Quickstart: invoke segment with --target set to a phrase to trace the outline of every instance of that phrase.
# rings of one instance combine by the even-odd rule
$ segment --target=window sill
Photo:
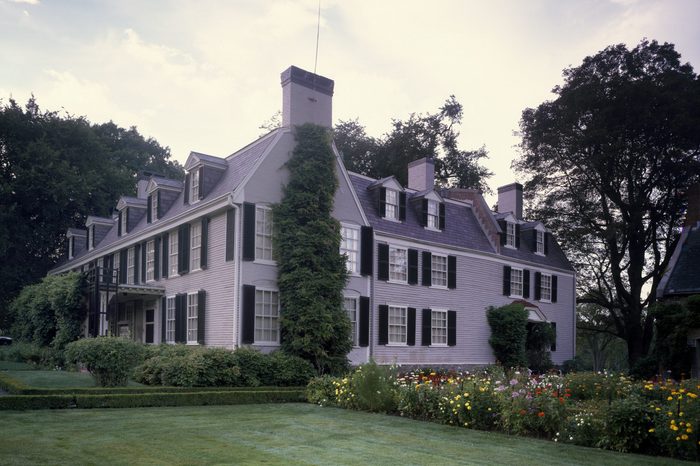
[[[273,260],[255,259],[253,262],[254,264],[272,266],[277,266],[277,262]]]
[[[192,269],[188,272],[191,273],[193,273],[198,272],[204,269],[198,268],[196,269]]]
[[[402,221],[396,218],[384,217],[380,217],[384,220],[390,221],[396,223],[402,223]]]
[[[509,298],[512,299],[524,299],[522,295],[509,295]]]
[[[199,345],[199,343],[195,341],[196,342],[191,342],[189,341],[185,344],[188,346],[195,346]]]
[[[409,345],[406,343],[388,343],[384,346],[393,347],[406,347]]]
[[[426,226],[427,227],[424,227],[425,230],[430,231],[438,232],[442,232],[442,230],[438,228]]]
[[[449,288],[445,285],[432,285],[428,287],[431,289],[436,289],[445,290]]]
[[[535,252],[535,255],[542,256],[540,257],[545,257],[546,255],[544,253],[540,252]]]
[[[510,249],[517,250],[516,246],[512,245],[510,245],[506,244],[505,246],[504,244],[504,247]]]
[[[278,342],[274,341],[254,341],[253,345],[260,346],[278,346],[282,345]]]
[[[551,299],[540,299],[539,302],[544,303],[550,304],[552,303]]]
[[[438,344],[432,344],[428,346],[432,348],[438,347],[443,348],[449,347],[447,343],[440,343]]]
[[[388,279],[387,283],[401,285],[408,285],[408,282],[406,281],[400,281]]]

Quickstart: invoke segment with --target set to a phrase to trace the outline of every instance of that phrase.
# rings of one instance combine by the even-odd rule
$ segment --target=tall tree
[[[342,291],[347,280],[346,258],[339,253],[340,241],[340,223],[331,216],[338,182],[335,170],[335,157],[332,150],[329,131],[321,126],[307,124],[294,128],[297,144],[287,165],[290,179],[285,187],[282,201],[273,208],[274,229],[273,234],[274,250],[278,265],[278,284],[280,293],[282,350],[309,360],[319,373],[340,373],[347,368],[347,354],[351,348],[351,323],[342,307],[343,299]]]
[[[656,289],[670,258],[685,207],[685,190],[700,179],[700,84],[690,64],[681,64],[679,55],[672,44],[644,40],[631,50],[621,44],[608,47],[595,55],[585,58],[580,66],[564,69],[564,84],[554,88],[555,99],[524,110],[520,124],[522,140],[520,157],[513,166],[527,177],[526,190],[531,196],[531,216],[544,220],[556,233],[581,272],[579,281],[581,301],[600,305],[609,311],[618,335],[627,342],[630,367],[649,352],[653,323],[646,310],[656,300]]]
[[[364,128],[357,120],[341,121],[334,129],[334,138],[338,149],[343,155],[344,163],[348,169],[375,178],[380,178],[393,175],[404,185],[407,181],[407,165],[412,161],[425,157],[435,158],[436,166],[436,177],[438,184],[489,191],[486,181],[493,173],[480,164],[480,160],[488,157],[485,148],[469,151],[460,149],[458,143],[459,131],[463,112],[462,105],[451,95],[436,113],[422,115],[413,113],[405,120],[392,119],[392,130],[378,139],[368,136]]]
[[[109,216],[120,194],[133,193],[137,174],[144,169],[175,177],[182,177],[182,168],[177,162],[171,161],[169,149],[160,146],[156,140],[143,138],[135,128],[123,129],[112,123],[92,125],[84,118],[41,110],[32,97],[23,109],[12,99],[6,104],[0,103],[0,328],[7,329],[7,305],[23,286],[38,280],[59,260],[64,250],[63,239],[67,228],[84,226],[87,215]]]

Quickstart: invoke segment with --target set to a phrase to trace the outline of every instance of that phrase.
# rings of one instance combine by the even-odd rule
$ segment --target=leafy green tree
[[[527,327],[528,312],[522,304],[511,304],[497,308],[492,307],[487,310],[487,318],[491,331],[489,341],[497,361],[501,363],[505,368],[526,367],[528,363],[527,356],[527,338],[528,334]]]
[[[586,369],[597,371],[608,369],[619,371],[627,369],[627,348],[625,342],[617,334],[613,320],[609,312],[600,306],[592,303],[578,303],[577,308],[576,344],[577,356]]]
[[[334,139],[338,150],[342,153],[345,166],[350,170],[376,178],[381,178],[394,175],[403,185],[407,184],[407,167],[410,162],[425,157],[434,158],[436,168],[436,180],[440,185],[479,189],[486,192],[490,191],[485,181],[493,174],[480,164],[480,160],[488,157],[485,148],[468,151],[460,149],[458,143],[458,127],[461,123],[463,111],[462,106],[454,96],[450,96],[436,113],[423,115],[412,113],[407,120],[392,119],[392,130],[377,140],[367,135],[365,129],[357,120],[341,121],[334,129]]]
[[[684,192],[700,178],[700,86],[697,76],[689,64],[682,64],[672,44],[644,40],[632,50],[621,44],[608,47],[595,55],[585,58],[581,66],[564,69],[564,84],[554,88],[555,99],[524,110],[520,124],[522,140],[520,157],[513,166],[527,178],[525,189],[529,196],[531,217],[543,220],[555,233],[579,271],[580,301],[598,304],[609,312],[616,332],[627,344],[630,367],[648,353],[652,339],[653,321],[646,310],[655,301],[657,287],[669,261],[685,206]]]
[[[111,122],[94,126],[84,118],[41,110],[32,97],[23,109],[13,100],[0,106],[0,328],[7,329],[10,325],[7,305],[26,284],[35,282],[45,275],[60,259],[65,250],[63,240],[67,228],[84,226],[87,215],[109,216],[120,195],[134,193],[137,174],[145,170],[180,179],[184,172],[177,162],[171,161],[169,149],[159,145],[157,141],[142,137],[135,128],[124,129]]]
[[[310,361],[319,373],[339,373],[347,368],[347,354],[351,348],[351,324],[342,307],[342,291],[347,280],[346,257],[339,255],[340,237],[340,224],[331,215],[338,182],[335,171],[335,158],[332,151],[329,131],[321,126],[306,124],[295,128],[297,144],[287,165],[290,179],[285,187],[282,201],[273,208],[274,227],[273,241],[278,267],[278,284],[280,293],[282,350]]]

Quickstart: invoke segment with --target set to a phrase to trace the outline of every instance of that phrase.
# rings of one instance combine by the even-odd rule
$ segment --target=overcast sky
[[[23,105],[32,92],[42,109],[61,110],[97,123],[112,120],[120,126],[137,126],[139,131],[170,147],[174,158],[183,163],[191,150],[226,157],[262,134],[259,126],[281,108],[280,72],[292,64],[312,71],[314,66],[318,0],[184,1],[0,0],[0,100],[12,97]],[[552,98],[551,89],[561,82],[562,68],[579,65],[584,57],[618,42],[632,47],[645,37],[675,44],[683,60],[700,67],[700,0],[634,0],[388,1],[322,0],[317,73],[335,80],[334,121],[358,118],[371,136],[380,136],[389,129],[391,118],[405,119],[411,112],[435,112],[451,93],[465,106],[460,147],[470,149],[485,146],[491,156],[486,165],[496,174],[489,182],[492,189],[517,179],[510,167],[519,140],[515,133],[522,110]]]

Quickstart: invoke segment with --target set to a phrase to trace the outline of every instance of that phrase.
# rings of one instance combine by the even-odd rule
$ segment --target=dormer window
[[[545,232],[537,230],[536,231],[536,253],[544,255],[545,253]]]
[[[73,259],[74,255],[74,247],[75,237],[71,236],[68,240],[68,259]]]
[[[516,247],[516,227],[515,223],[511,222],[506,222],[506,246],[514,248]]]
[[[127,226],[128,228],[128,207],[123,209],[120,213],[120,219],[119,217],[120,225],[120,235],[124,235],[129,232],[128,231]]]
[[[428,201],[427,220],[427,226],[430,228],[439,229],[439,206],[438,202],[431,200]]]
[[[200,170],[196,169],[190,173],[190,202],[193,203],[198,201],[200,197],[199,198],[200,188]]]
[[[150,222],[155,222],[158,218],[158,197],[157,192],[155,192],[149,196],[150,202]]]
[[[386,190],[385,213],[384,217],[387,219],[398,220],[399,218],[399,199],[398,192],[394,190],[388,189]]]
[[[88,250],[92,250],[93,245],[93,241],[92,239],[94,235],[94,228],[95,227],[91,226],[87,228],[87,235],[86,242],[87,248]]]

